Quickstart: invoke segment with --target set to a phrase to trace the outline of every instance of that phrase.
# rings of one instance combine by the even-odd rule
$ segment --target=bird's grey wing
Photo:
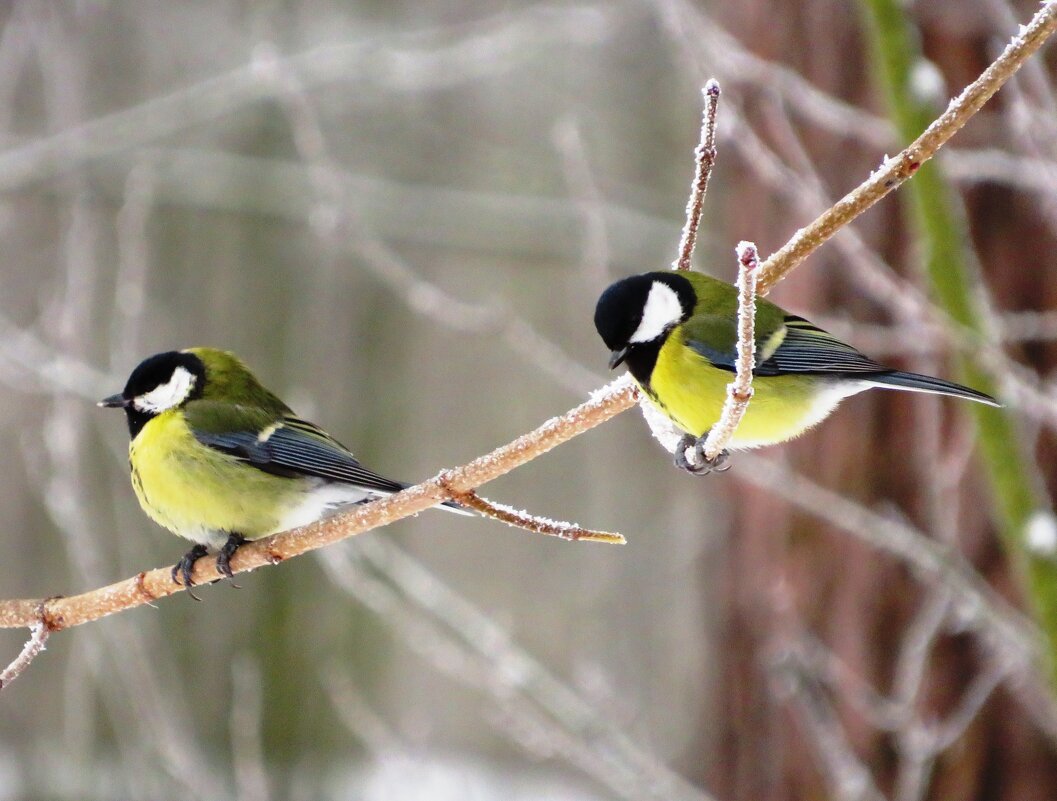
[[[312,477],[345,483],[386,494],[400,491],[408,485],[386,478],[364,467],[350,451],[317,426],[309,422],[290,416],[269,420],[249,409],[231,404],[210,404],[212,408],[192,403],[187,408],[188,423],[197,441],[206,446],[235,457],[260,470],[285,477]]]
[[[828,374],[841,375],[872,374],[886,372],[890,369],[870,359],[852,346],[845,343],[801,317],[790,315],[785,317],[785,335],[771,356],[758,366],[757,375],[773,375],[794,373],[823,375]]]
[[[773,376],[787,374],[864,374],[884,372],[890,369],[873,361],[851,346],[843,342],[801,317],[786,315],[780,328],[761,337],[758,331],[754,376]],[[699,319],[695,327],[687,331],[686,344],[705,357],[713,366],[734,372],[736,359],[736,320],[717,317]]]

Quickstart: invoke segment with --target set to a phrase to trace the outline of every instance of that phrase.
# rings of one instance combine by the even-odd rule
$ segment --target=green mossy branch
[[[1036,491],[1022,437],[1012,416],[1006,411],[975,404],[971,407],[976,419],[980,448],[994,496],[997,523],[1006,552],[1025,583],[1026,594],[1049,641],[1051,657],[1057,656],[1057,563],[1047,556],[1034,553],[1027,546],[1026,531],[1033,514],[1045,505]],[[974,289],[983,280],[965,243],[970,242],[968,226],[958,199],[943,178],[935,161],[923,165],[914,180],[909,182],[906,209],[909,223],[924,252],[924,266],[932,297],[957,325],[983,339],[987,335],[984,310],[979,308]],[[861,0],[871,55],[871,69],[884,94],[891,115],[903,139],[913,140],[932,122],[937,110],[923,90],[922,69],[926,69],[916,29],[898,0]],[[964,381],[973,387],[995,395],[996,381],[970,358],[962,355],[958,366]]]

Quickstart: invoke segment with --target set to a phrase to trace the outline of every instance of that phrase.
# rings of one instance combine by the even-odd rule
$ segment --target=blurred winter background
[[[697,263],[717,277],[734,277],[733,244],[745,237],[768,254],[901,146],[886,113],[864,27],[864,5],[849,0],[521,2],[42,2],[23,0],[0,10],[0,450],[2,454],[0,598],[74,594],[175,560],[186,547],[143,516],[128,484],[124,419],[95,407],[146,354],[199,344],[234,349],[301,414],[322,424],[378,471],[412,480],[467,461],[577,403],[608,377],[591,318],[596,295],[615,277],[665,266],[674,258],[698,132],[701,84],[712,75],[723,83],[719,153]],[[488,497],[628,536],[626,547],[569,543],[434,512],[203,592],[200,604],[183,595],[55,636],[28,672],[0,696],[0,799],[693,799],[1043,799],[1057,796],[1057,727],[1045,683],[987,627],[1025,602],[1022,579],[999,543],[994,508],[964,405],[877,393],[852,399],[820,430],[704,480],[677,473],[637,413],[628,413],[486,488]],[[942,164],[966,216],[995,335],[1027,373],[991,359],[1040,505],[1035,544],[1047,546],[1057,410],[1052,384],[1014,393],[1054,368],[1057,289],[1057,100],[1053,50],[1036,59],[957,139]],[[952,341],[918,310],[926,248],[907,224],[906,191],[871,212],[782,283],[773,298],[843,335],[876,357],[953,378]],[[989,63],[1037,2],[909,2],[916,87],[938,109]],[[963,554],[998,592],[982,609],[961,602],[973,580],[941,581],[861,539],[883,525],[914,530]],[[26,632],[1,631],[0,664],[16,655]]]

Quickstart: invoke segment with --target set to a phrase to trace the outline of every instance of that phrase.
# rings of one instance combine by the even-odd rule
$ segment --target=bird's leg
[[[241,546],[248,541],[240,534],[234,532],[229,534],[228,540],[220,550],[217,555],[216,564],[217,571],[222,575],[228,578],[233,578],[233,572],[230,566],[230,559]]]
[[[685,471],[694,475],[704,475],[714,472],[724,472],[729,469],[730,465],[726,463],[730,454],[727,450],[723,450],[713,459],[707,459],[704,450],[708,432],[700,437],[695,437],[690,434],[685,434],[678,443],[674,460],[676,466]],[[686,453],[689,448],[693,448],[695,458],[693,463],[687,459]]]
[[[182,585],[190,590],[194,583],[192,579],[192,574],[196,561],[207,554],[208,550],[207,546],[201,544],[197,544],[189,551],[176,563],[172,569],[171,574],[173,582],[178,585]],[[190,593],[193,597],[198,598],[192,593]],[[183,582],[179,581],[182,576]]]

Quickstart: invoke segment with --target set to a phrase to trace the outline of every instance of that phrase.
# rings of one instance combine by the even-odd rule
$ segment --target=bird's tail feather
[[[468,516],[475,516],[475,512],[465,506],[454,501],[447,501],[434,508],[439,508],[445,511],[449,511],[455,513]]]
[[[441,510],[467,516],[476,516],[477,512],[457,502],[448,500],[443,502],[432,508],[441,509]],[[402,482],[396,482],[401,490],[414,486],[410,483]]]
[[[933,377],[915,373],[900,371],[891,371],[870,376],[866,381],[873,386],[914,391],[964,398],[995,407],[1002,406],[997,400],[986,394],[958,384]]]

